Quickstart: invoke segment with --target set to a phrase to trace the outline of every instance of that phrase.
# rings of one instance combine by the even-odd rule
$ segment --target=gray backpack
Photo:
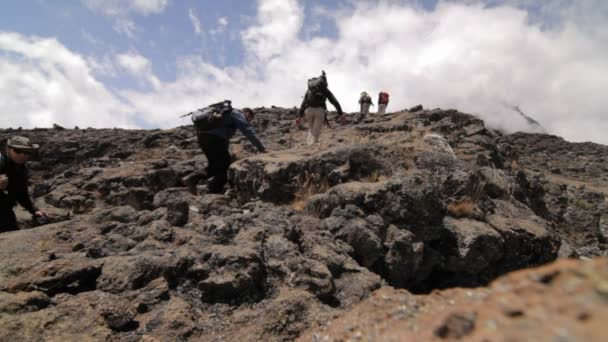
[[[318,77],[312,78],[308,80],[308,92],[310,97],[309,101],[316,104],[325,102],[325,96],[326,90],[328,85],[326,75],[324,71],[322,71],[322,75]]]
[[[232,108],[230,100],[226,100],[200,109],[192,113],[192,120],[195,127],[199,131],[209,131],[220,127],[224,124],[226,116],[232,114]]]

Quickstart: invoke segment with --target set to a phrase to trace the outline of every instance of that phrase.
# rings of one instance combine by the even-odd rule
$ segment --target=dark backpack
[[[221,102],[213,104],[204,108],[199,109],[192,113],[192,120],[195,127],[198,131],[209,131],[220,127],[224,124],[226,116],[231,114],[233,109],[232,108],[230,100],[226,100]]]
[[[325,101],[326,95],[325,95],[327,87],[327,81],[326,76],[324,70],[321,76],[309,79],[308,82],[308,92],[310,97],[309,101],[315,104],[322,103]]]

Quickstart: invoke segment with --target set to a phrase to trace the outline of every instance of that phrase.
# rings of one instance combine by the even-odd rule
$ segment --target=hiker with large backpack
[[[338,120],[342,117],[343,113],[340,104],[328,88],[327,79],[324,70],[321,76],[313,78],[308,80],[308,88],[301,105],[299,111],[295,124],[299,126],[301,119],[305,117],[308,127],[307,145],[318,143],[322,128],[327,119],[326,117],[327,113],[326,100],[329,100],[338,113]]]
[[[18,228],[17,220],[13,209],[18,202],[22,206],[35,217],[42,217],[46,218],[47,214],[37,209],[32,202],[28,193],[28,172],[26,163],[40,146],[36,144],[33,144],[29,138],[18,136],[7,139],[5,151],[0,151],[0,233],[19,229]]]
[[[380,114],[385,114],[387,105],[388,105],[389,101],[389,94],[385,91],[381,91],[378,95],[378,109],[377,113]]]
[[[256,135],[255,131],[251,124],[256,114],[249,108],[243,108],[242,111],[232,108],[230,100],[226,100],[188,114],[187,115],[191,114],[193,123],[197,132],[198,142],[208,161],[207,172],[209,192],[219,194],[224,193],[224,187],[227,181],[227,172],[232,161],[229,149],[229,142],[236,132],[237,129],[241,131],[256,148],[259,152],[264,153],[266,151],[263,145]]]

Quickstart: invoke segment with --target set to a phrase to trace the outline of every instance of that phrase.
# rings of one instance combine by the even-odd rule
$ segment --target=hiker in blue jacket
[[[208,161],[207,172],[207,176],[211,177],[208,183],[210,193],[223,193],[225,184],[227,181],[227,173],[232,160],[229,151],[229,142],[236,132],[237,129],[243,133],[259,152],[264,153],[266,151],[263,145],[256,135],[255,130],[250,123],[254,118],[255,114],[251,108],[243,108],[242,111],[233,109],[230,115],[225,115],[222,124],[217,128],[205,131],[197,131],[198,143],[206,156]]]

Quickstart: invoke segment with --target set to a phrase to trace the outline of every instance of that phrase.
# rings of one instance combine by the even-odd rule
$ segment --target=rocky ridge
[[[608,234],[608,147],[590,143],[574,144],[553,136],[522,133],[507,135],[487,128],[479,118],[453,110],[403,111],[376,118],[373,114],[357,123],[332,123],[333,130],[324,132],[321,146],[306,147],[303,130],[293,125],[294,110],[278,108],[258,108],[256,127],[270,153],[256,155],[238,134],[232,143],[236,160],[228,174],[234,189],[225,195],[207,195],[202,172],[206,162],[188,125],[169,130],[69,129],[0,130],[0,140],[16,134],[29,136],[42,145],[39,157],[31,163],[34,196],[38,205],[52,215],[51,220],[35,228],[0,234],[0,339],[189,340],[291,340],[352,308],[379,289],[401,288],[420,295],[453,286],[482,286],[506,272],[548,263],[559,257],[605,257]],[[23,228],[36,226],[20,213]]]

